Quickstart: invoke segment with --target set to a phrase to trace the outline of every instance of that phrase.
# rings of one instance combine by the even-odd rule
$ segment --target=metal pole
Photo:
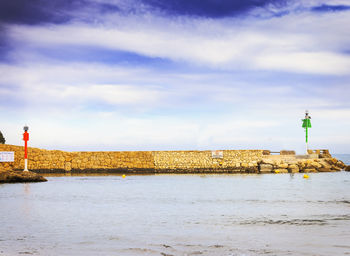
[[[308,126],[306,126],[306,154],[308,154]]]
[[[25,166],[24,168],[24,172],[27,172],[28,170],[28,151],[27,144],[29,143],[27,143],[29,139],[29,133],[27,132],[29,128],[27,127],[29,126],[24,126],[24,130],[23,139],[25,143],[24,161]]]
[[[25,165],[24,171],[28,171],[28,157],[27,144],[27,140],[25,140],[25,153],[24,157]]]

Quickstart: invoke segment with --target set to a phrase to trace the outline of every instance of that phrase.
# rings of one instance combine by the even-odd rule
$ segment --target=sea
[[[341,160],[342,161],[347,165],[350,165],[350,154],[333,154],[331,155],[337,159]]]
[[[170,175],[128,175],[124,178],[120,175],[97,175],[47,176],[48,182],[40,183],[0,184],[0,255],[161,255],[165,256],[176,255],[302,255],[309,256],[350,255],[350,172],[341,171],[334,173],[310,173],[306,180],[302,174],[270,174]],[[350,155],[334,155],[350,165]]]

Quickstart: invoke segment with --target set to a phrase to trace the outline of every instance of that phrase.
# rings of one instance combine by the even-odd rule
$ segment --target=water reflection
[[[24,183],[23,185],[24,189],[24,193],[27,197],[30,193],[30,183]]]
[[[32,203],[30,195],[30,189],[31,184],[29,183],[24,183],[23,186],[24,197],[23,198],[22,210],[25,216],[29,216],[31,211],[31,203]]]

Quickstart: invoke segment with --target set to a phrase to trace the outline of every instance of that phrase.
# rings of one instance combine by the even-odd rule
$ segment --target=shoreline
[[[224,174],[236,175],[247,174],[258,174],[256,175],[265,174],[279,174],[310,173],[343,172],[341,171],[349,172],[344,168],[339,170],[323,171],[316,171],[306,172],[302,171],[296,172],[273,172],[275,171],[267,172],[256,172],[248,171],[240,170],[242,171],[230,170],[180,170],[156,171],[152,170],[148,171],[132,170],[125,169],[119,170],[98,170],[72,170],[68,172],[63,170],[36,170],[32,172],[42,175],[56,175],[54,174],[61,175],[90,175],[88,174],[95,175],[121,175],[125,174],[130,175],[146,175],[169,174],[174,174],[178,175],[187,174],[199,175],[203,174],[207,175],[208,174],[215,174],[219,175]],[[18,171],[24,171],[22,170],[15,170]]]

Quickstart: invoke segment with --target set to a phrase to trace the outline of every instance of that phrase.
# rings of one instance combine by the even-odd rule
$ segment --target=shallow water
[[[337,173],[311,173],[309,179],[303,179],[302,174],[230,175],[156,175],[128,176],[124,179],[120,176],[113,175],[101,176],[48,176],[49,182],[33,184],[0,184],[0,255],[328,255],[350,255],[350,172]]]
[[[343,161],[346,165],[350,165],[350,154],[333,154],[333,156],[339,160]]]

